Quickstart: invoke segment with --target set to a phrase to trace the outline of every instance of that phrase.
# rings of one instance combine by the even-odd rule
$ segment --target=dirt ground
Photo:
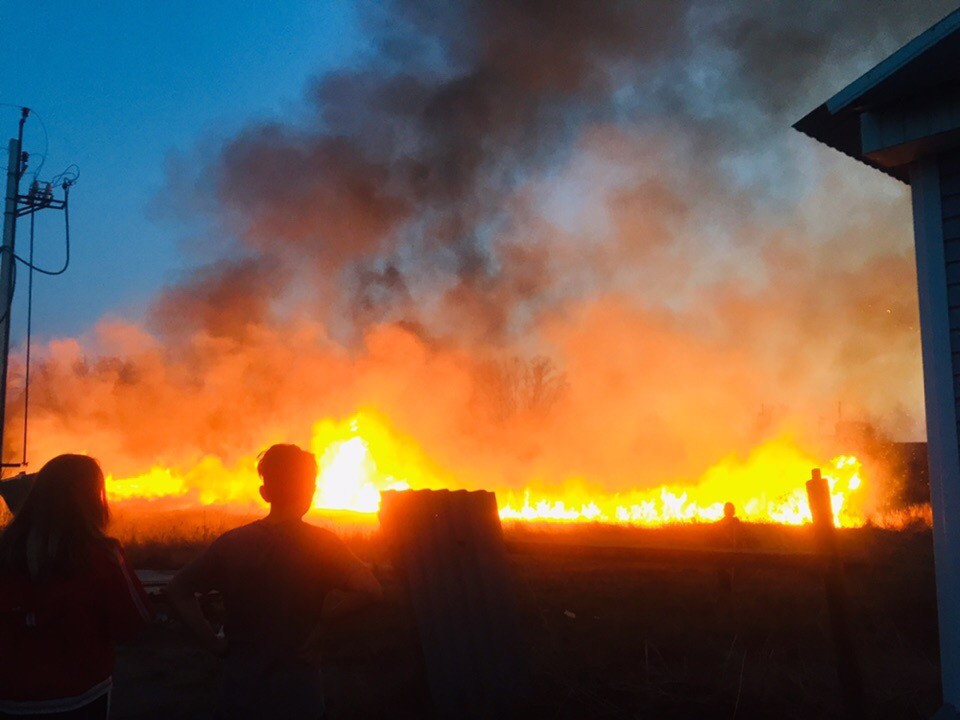
[[[842,718],[842,712],[822,580],[817,570],[739,569],[729,590],[722,589],[716,568],[661,566],[621,559],[593,560],[589,554],[535,553],[512,556],[516,596],[525,634],[519,640],[527,655],[527,717],[563,718]],[[844,555],[856,561],[847,567],[846,581],[871,718],[929,718],[939,706],[940,696],[932,541],[929,531],[892,532],[866,528],[841,533]],[[384,603],[330,630],[325,642],[324,670],[331,718],[431,718],[430,703],[414,628],[403,608],[400,586],[375,535],[348,538],[358,555],[373,563],[386,591]],[[114,718],[207,718],[212,714],[220,662],[198,650],[177,625],[166,617],[161,599],[159,620],[133,644],[120,649],[115,676]],[[557,532],[525,528],[507,529],[507,541],[604,545],[711,546],[711,528],[688,526],[654,530],[590,527]],[[198,550],[198,543],[163,547],[131,544],[127,552],[137,567],[175,568]],[[775,550],[811,548],[807,529],[752,526],[754,547]]]

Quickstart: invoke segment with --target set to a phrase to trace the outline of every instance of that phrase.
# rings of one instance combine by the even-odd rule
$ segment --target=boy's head
[[[316,487],[317,464],[313,455],[292,444],[276,444],[267,449],[260,457],[257,468],[263,484],[260,490],[261,496],[276,510],[295,513],[301,516],[309,509]]]

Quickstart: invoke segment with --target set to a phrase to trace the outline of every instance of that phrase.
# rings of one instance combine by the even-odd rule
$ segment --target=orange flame
[[[712,467],[693,485],[678,484],[611,495],[583,489],[570,489],[559,498],[554,494],[535,495],[528,489],[520,495],[508,493],[500,512],[502,519],[518,520],[585,521],[654,525],[679,522],[711,522],[721,519],[725,502],[733,502],[741,519],[757,522],[772,522],[795,525],[812,521],[803,483],[817,463],[784,440],[767,443],[754,450],[744,462],[732,456]],[[841,456],[832,460],[822,473],[830,486],[835,524],[842,526],[860,526],[865,521],[851,502],[861,485],[861,465],[854,456]]]
[[[812,468],[821,465],[784,438],[760,445],[745,460],[731,456],[720,461],[694,482],[674,482],[660,487],[612,493],[590,484],[585,478],[572,478],[552,488],[545,480],[520,490],[489,488],[497,491],[502,519],[509,521],[594,522],[652,525],[680,522],[712,522],[722,517],[724,502],[734,502],[740,517],[750,521],[798,524],[811,521],[804,486]],[[313,505],[317,510],[346,510],[362,513],[376,513],[382,490],[450,487],[455,480],[431,463],[413,440],[398,435],[374,412],[362,411],[344,421],[325,419],[314,425],[310,447],[318,461],[318,483]],[[246,458],[234,467],[226,467],[220,459],[210,455],[185,472],[158,466],[140,475],[121,479],[107,478],[107,492],[111,502],[160,501],[169,506],[188,507],[206,505],[262,506],[255,458]],[[838,456],[822,469],[830,485],[836,523],[842,526],[857,526],[865,522],[855,504],[862,484],[860,462],[853,456]]]

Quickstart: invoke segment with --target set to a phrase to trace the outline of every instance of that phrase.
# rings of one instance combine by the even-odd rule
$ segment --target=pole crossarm
[[[35,196],[17,195],[18,206],[16,213],[17,217],[23,217],[44,209],[63,210],[66,206],[66,200],[44,197]]]

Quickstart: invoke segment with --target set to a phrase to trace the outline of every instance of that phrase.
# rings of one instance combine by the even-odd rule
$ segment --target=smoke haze
[[[898,440],[924,435],[918,313],[907,188],[794,132],[791,123],[953,8],[949,2],[596,2],[592,0],[491,0],[459,3],[399,1],[362,6],[370,47],[352,67],[309,82],[300,119],[251,125],[230,139],[190,181],[214,197],[200,212],[208,232],[194,269],[162,293],[145,319],[106,318],[86,337],[51,342],[35,370],[31,399],[33,455],[82,449],[98,456],[117,474],[138,472],[155,463],[186,467],[211,454],[230,462],[277,440],[305,442],[314,421],[374,408],[462,485],[517,486],[584,478],[617,490],[696,477],[715,460],[785,431],[816,446],[832,433],[839,402],[846,417],[871,421]],[[540,357],[550,358],[543,386],[517,379]]]

